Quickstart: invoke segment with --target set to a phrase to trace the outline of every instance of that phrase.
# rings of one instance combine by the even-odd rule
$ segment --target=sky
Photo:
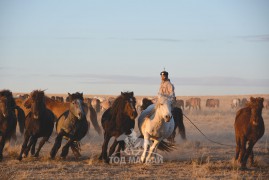
[[[36,89],[46,90],[46,93],[68,93],[81,92],[88,94],[118,95],[123,91],[133,91],[135,95],[157,95],[161,79],[160,72],[164,69],[169,72],[169,77],[175,88],[176,96],[229,95],[260,94],[269,94],[269,0],[195,0],[88,0],[0,0],[0,89],[9,89],[13,92],[23,92],[28,93]]]

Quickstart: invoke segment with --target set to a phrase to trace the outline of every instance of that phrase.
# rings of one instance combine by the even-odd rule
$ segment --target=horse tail
[[[97,114],[93,107],[89,107],[90,115],[89,114],[90,118],[89,118],[91,122],[94,127],[94,129],[99,133],[97,134],[101,135],[102,131],[98,123],[97,118]]]
[[[186,135],[185,128],[183,121],[183,113],[181,108],[175,107],[174,108],[172,112],[174,118],[175,124],[174,132],[175,131],[177,127],[178,131],[179,135],[180,134],[182,139],[184,140],[186,139]]]
[[[167,142],[163,140],[159,143],[159,144],[157,148],[162,151],[170,152],[174,150],[175,149],[175,145],[173,143]],[[138,138],[142,138],[143,140],[144,136],[141,134]]]
[[[159,150],[169,152],[173,151],[175,149],[175,145],[172,143],[167,142],[163,140],[159,143],[158,148]]]
[[[24,133],[25,125],[25,118],[26,120],[25,114],[23,110],[23,109],[18,106],[15,106],[15,108],[17,111],[17,120],[19,124],[20,132],[22,134]]]

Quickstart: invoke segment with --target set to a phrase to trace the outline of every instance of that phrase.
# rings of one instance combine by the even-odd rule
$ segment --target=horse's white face
[[[162,120],[163,118],[165,122],[169,122],[172,116],[171,109],[172,109],[171,105],[172,107],[172,100],[168,98],[164,97],[160,97],[157,102],[156,107],[156,113],[160,116],[161,116]]]

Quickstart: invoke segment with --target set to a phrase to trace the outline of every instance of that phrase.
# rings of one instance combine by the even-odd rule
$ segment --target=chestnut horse
[[[125,134],[129,134],[131,133],[131,129],[134,129],[135,123],[135,118],[137,117],[136,104],[136,99],[133,92],[121,92],[121,95],[116,98],[111,107],[104,112],[101,119],[102,126],[104,130],[104,141],[102,146],[102,150],[101,154],[99,158],[100,160],[104,160],[107,163],[109,163],[109,159],[107,155],[107,150],[109,141],[111,137],[115,137],[115,141],[114,142],[111,146],[109,152],[109,156],[111,156],[114,152],[117,145],[119,144],[116,155],[119,156],[121,148],[123,151],[125,145],[124,141],[118,141],[117,139],[120,135]]]
[[[66,144],[62,149],[61,157],[64,158],[68,155],[69,148],[70,146],[76,156],[80,156],[79,151],[79,146],[78,142],[87,134],[88,130],[88,124],[83,106],[83,94],[81,93],[68,94],[68,96],[70,101],[69,106],[69,110],[62,114],[59,118],[56,123],[56,130],[58,134],[55,140],[54,146],[53,147],[50,153],[51,158],[53,159],[61,146],[62,139],[64,138],[68,140]]]
[[[3,156],[3,151],[6,141],[9,141],[12,137],[16,136],[16,132],[17,120],[18,120],[20,128],[20,132],[23,134],[24,129],[25,117],[24,111],[19,107],[16,104],[12,94],[13,93],[8,90],[4,90],[0,91],[0,161],[2,160]],[[15,109],[17,109],[17,115],[19,116],[16,116]]]
[[[45,103],[45,96],[44,91],[37,90],[33,90],[35,91],[32,91],[29,98],[25,101],[24,106],[29,109],[31,109],[26,118],[25,122],[26,130],[24,134],[24,140],[18,160],[22,160],[22,156],[24,153],[26,157],[27,156],[29,152],[29,151],[31,147],[31,154],[38,158],[39,154],[39,153],[41,149],[45,143],[50,137],[53,131],[55,115],[53,114],[51,110],[47,109]],[[39,137],[43,137],[39,144],[39,146],[36,152],[35,151],[35,146]],[[29,144],[28,145],[29,138],[30,140]]]
[[[255,98],[251,97],[249,102],[246,105],[246,107],[239,110],[236,115],[234,126],[235,130],[236,148],[236,154],[235,159],[239,161],[241,164],[241,168],[246,168],[246,164],[249,156],[250,156],[250,163],[253,164],[254,160],[253,148],[255,144],[263,135],[265,130],[264,123],[262,116],[263,103],[264,99],[260,97]],[[246,145],[248,142],[248,146],[246,150]]]
[[[183,121],[183,113],[181,109],[182,108],[176,107],[175,106],[172,110],[172,114],[174,119],[175,124],[173,133],[169,136],[168,140],[171,142],[175,142],[175,139],[174,141],[176,134],[176,129],[178,129],[179,135],[180,133],[182,139],[185,140],[186,140],[186,136],[185,127]],[[151,100],[147,98],[143,98],[142,101],[141,111],[145,110],[149,105],[153,104],[152,100]]]

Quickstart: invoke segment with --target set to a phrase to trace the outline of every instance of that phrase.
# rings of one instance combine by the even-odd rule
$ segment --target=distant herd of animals
[[[16,136],[16,128],[18,123],[20,131],[24,136],[24,138],[19,155],[16,159],[21,160],[25,157],[27,157],[30,151],[32,156],[38,157],[40,151],[43,146],[49,139],[54,129],[57,134],[50,152],[51,159],[54,159],[61,146],[63,138],[67,142],[62,146],[60,157],[65,158],[68,154],[70,147],[75,157],[80,157],[80,142],[86,135],[91,124],[99,134],[103,134],[104,138],[99,159],[109,164],[109,157],[113,155],[116,151],[116,156],[120,156],[120,151],[125,149],[125,142],[116,138],[123,134],[130,134],[135,125],[137,119],[139,130],[144,141],[143,146],[144,150],[141,156],[141,162],[145,163],[149,161],[152,155],[157,149],[170,152],[173,148],[177,129],[182,139],[186,140],[186,134],[183,119],[183,112],[184,108],[201,110],[201,98],[191,98],[186,100],[184,105],[184,100],[177,100],[174,107],[172,105],[172,99],[168,97],[160,97],[156,99],[143,98],[138,104],[133,92],[123,92],[115,98],[104,99],[92,98],[84,98],[82,93],[76,92],[68,95],[64,102],[64,97],[50,97],[46,96],[44,91],[39,90],[35,90],[28,94],[18,96],[14,98],[11,90],[1,90],[0,95],[0,162],[3,158],[3,150],[6,143]],[[253,148],[255,144],[264,134],[264,122],[262,116],[262,108],[268,108],[269,101],[259,97],[255,98],[251,97],[249,100],[245,99],[233,99],[231,103],[231,108],[237,108],[234,126],[235,130],[236,148],[236,154],[235,158],[240,162],[242,168],[246,168],[248,158],[253,164]],[[211,108],[217,108],[221,105],[219,99],[206,99],[206,107]],[[97,118],[97,113],[101,113],[101,128],[99,125]],[[108,143],[113,136],[115,139],[108,151]],[[42,138],[36,150],[36,145],[38,138]]]

